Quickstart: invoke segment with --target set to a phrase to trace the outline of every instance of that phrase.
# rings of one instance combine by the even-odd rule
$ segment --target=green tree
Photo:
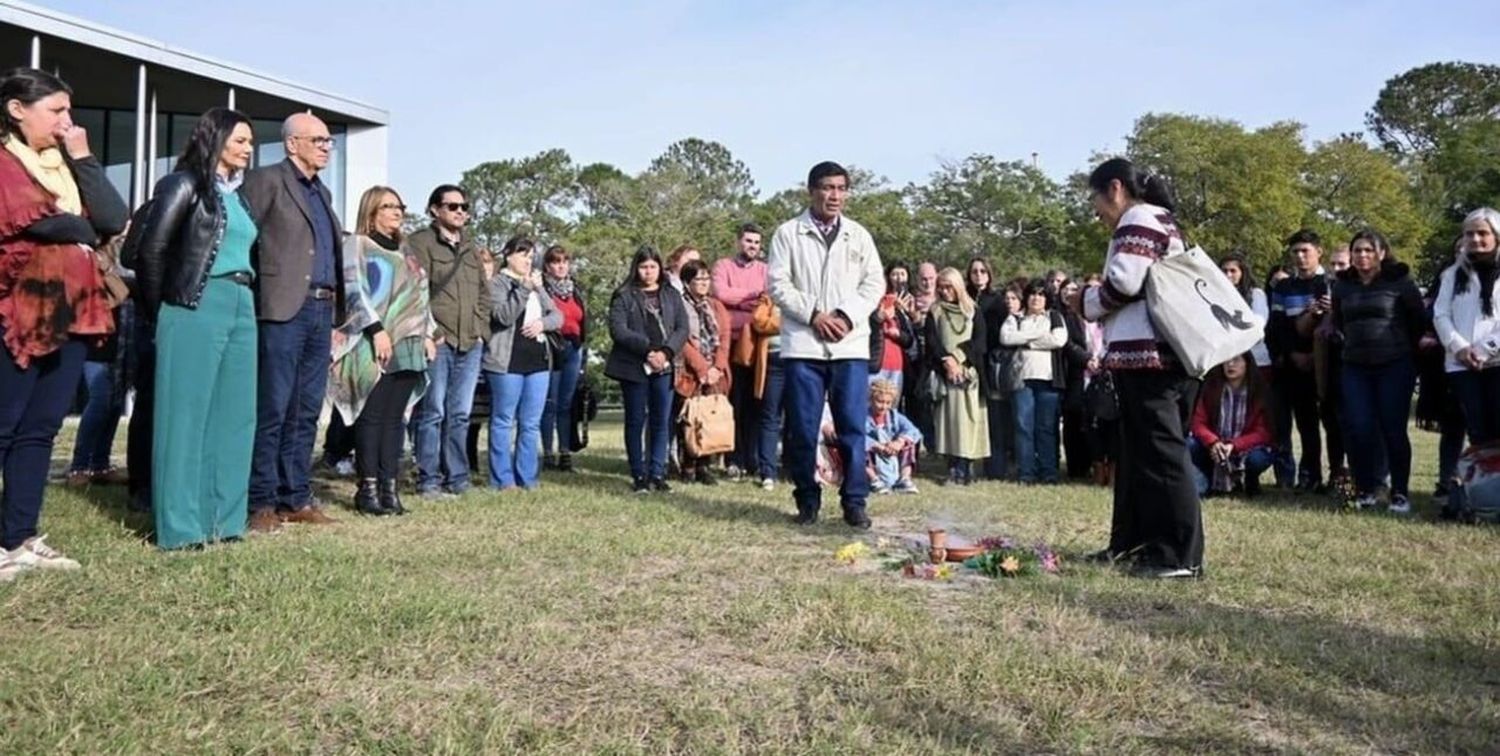
[[[553,148],[529,157],[482,163],[463,173],[462,182],[468,192],[473,214],[471,224],[474,235],[485,247],[498,248],[510,235],[525,234],[543,241],[564,237],[570,228],[578,193],[576,168],[566,150]]]
[[[1356,135],[1343,135],[1337,139],[1317,144],[1307,157],[1303,178],[1306,208],[1302,224],[1316,230],[1334,246],[1349,238],[1360,228],[1374,228],[1386,235],[1399,256],[1409,257],[1418,252],[1428,237],[1429,225],[1412,192],[1410,180],[1388,153],[1372,148]]]
[[[1425,64],[1407,71],[1387,81],[1366,119],[1366,123],[1382,146],[1398,155],[1424,157],[1435,151],[1448,136],[1468,125],[1500,118],[1500,66],[1459,62]]]
[[[928,250],[925,256],[958,266],[970,257],[981,254],[1002,270],[1030,270],[1047,264],[1059,256],[1069,218],[1063,188],[1038,169],[1022,161],[1002,161],[991,155],[976,154],[958,162],[944,163],[926,185],[912,188],[911,195],[920,232],[917,242]]]

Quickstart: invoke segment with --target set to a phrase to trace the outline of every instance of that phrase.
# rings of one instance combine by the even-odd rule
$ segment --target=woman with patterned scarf
[[[353,506],[363,514],[382,516],[406,514],[397,491],[407,415],[426,389],[427,366],[436,354],[436,325],[430,308],[428,278],[414,255],[402,245],[401,226],[406,208],[398,194],[390,187],[374,186],[362,194],[355,233],[344,241],[342,276],[348,296],[347,319],[333,334],[334,352],[329,393],[333,407],[345,424],[353,428],[358,485]]]
[[[694,259],[681,268],[684,303],[689,311],[696,313],[696,327],[682,351],[684,368],[676,373],[673,417],[678,416],[685,399],[704,394],[728,394],[731,386],[731,374],[729,362],[731,335],[730,316],[724,305],[712,296],[712,275],[707,264]],[[689,457],[685,443],[678,443],[682,453],[681,476],[684,481],[695,481],[707,486],[718,483],[709,470],[711,459]]]
[[[560,245],[552,245],[544,255],[543,280],[545,289],[563,319],[553,343],[553,362],[547,398],[541,421],[541,427],[544,467],[553,467],[563,472],[571,472],[573,468],[571,453],[572,433],[574,426],[573,403],[584,369],[588,330],[586,295],[571,274],[571,261],[568,251]]]
[[[94,248],[101,238],[119,233],[125,226],[128,211],[90,151],[86,132],[70,120],[71,90],[60,79],[35,69],[12,69],[0,78],[0,243],[0,415],[0,458],[5,470],[0,505],[0,583],[32,568],[73,569],[79,564],[48,546],[37,530],[53,443],[78,388],[87,347],[111,334],[114,326]]]
[[[1259,476],[1272,465],[1274,438],[1268,412],[1266,385],[1252,353],[1232,358],[1210,372],[1195,406],[1188,443],[1199,495],[1240,490],[1248,497],[1260,492]]]
[[[935,387],[936,405],[934,411],[934,451],[949,458],[948,485],[967,485],[973,481],[972,462],[990,456],[988,412],[981,388],[980,369],[983,365],[986,341],[985,318],[968,294],[961,273],[953,268],[946,268],[937,275],[936,298],[926,324],[931,363],[930,383]]]

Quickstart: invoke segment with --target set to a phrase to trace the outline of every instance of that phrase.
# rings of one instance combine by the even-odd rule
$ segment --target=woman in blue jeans
[[[1013,367],[1023,384],[1012,396],[1014,412],[1019,481],[1025,484],[1037,483],[1056,484],[1059,479],[1058,442],[1061,395],[1066,379],[1062,349],[1069,343],[1065,319],[1055,308],[1052,295],[1045,281],[1039,279],[1032,282],[1025,291],[1023,312],[1018,316],[1006,318],[1002,325],[1000,340],[1002,346],[1016,348]]]
[[[544,256],[543,281],[546,292],[563,319],[553,343],[562,347],[553,349],[553,363],[547,398],[541,421],[542,445],[545,465],[568,473],[573,470],[571,447],[574,421],[572,409],[575,394],[583,373],[588,330],[586,296],[571,275],[571,264],[568,252],[561,245],[552,245]]]
[[[513,237],[502,247],[502,267],[489,281],[493,332],[486,345],[483,367],[491,395],[491,415],[489,433],[489,473],[491,486],[502,491],[517,487],[532,491],[539,485],[540,461],[540,424],[552,367],[546,333],[561,328],[562,317],[545,291],[540,272],[533,270],[534,243],[527,238]]]
[[[661,256],[652,246],[644,245],[637,250],[631,262],[627,280],[613,293],[609,311],[609,326],[612,346],[605,363],[605,376],[620,382],[625,412],[625,443],[634,493],[665,492],[671,490],[665,479],[673,388],[673,360],[689,338],[689,323],[686,307],[677,291],[663,288],[664,277]]]
[[[83,384],[87,397],[74,440],[74,450],[66,481],[69,486],[86,486],[92,484],[124,485],[130,480],[126,471],[111,464],[111,453],[124,407],[124,392],[125,365],[131,346],[126,336],[132,333],[133,323],[131,316],[133,305],[127,302],[114,309],[117,329],[102,345],[90,348],[83,369]]]
[[[1427,314],[1418,288],[1410,278],[1408,266],[1395,261],[1383,236],[1369,229],[1356,234],[1350,242],[1351,267],[1338,275],[1329,302],[1316,302],[1313,308],[1331,307],[1333,327],[1343,335],[1343,369],[1341,381],[1349,454],[1357,491],[1356,507],[1363,510],[1375,507],[1382,449],[1391,475],[1390,511],[1395,514],[1410,513],[1409,488],[1411,449],[1407,428],[1416,375],[1414,358],[1417,342],[1427,327]]]

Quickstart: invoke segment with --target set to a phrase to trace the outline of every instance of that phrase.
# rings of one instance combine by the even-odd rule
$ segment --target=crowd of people
[[[982,256],[959,268],[882,259],[870,232],[844,213],[850,174],[835,162],[818,163],[807,176],[808,209],[770,232],[748,222],[737,229],[734,252],[709,264],[696,247],[639,247],[598,321],[609,333],[601,372],[620,386],[631,491],[646,495],[742,477],[774,491],[786,468],[800,525],[818,521],[824,489],[836,489],[845,523],[867,529],[870,495],[917,492],[920,457],[936,456],[944,485],[965,486],[982,479],[1051,486],[1069,478],[1115,488],[1110,544],[1092,557],[1165,579],[1203,575],[1202,496],[1234,492],[1255,496],[1268,470],[1279,487],[1316,492],[1349,481],[1358,507],[1410,512],[1409,409],[1419,372],[1423,379],[1417,417],[1443,430],[1441,486],[1448,485],[1464,437],[1481,444],[1500,436],[1500,334],[1493,306],[1500,213],[1484,207],[1469,214],[1452,263],[1424,294],[1378,232],[1366,230],[1330,251],[1313,231],[1292,232],[1285,247],[1290,268],[1271,271],[1263,291],[1243,254],[1226,254],[1220,267],[1251,310],[1267,318],[1265,341],[1199,379],[1188,374],[1154,325],[1143,293],[1153,263],[1185,251],[1168,184],[1120,158],[1099,164],[1088,180],[1094,210],[1113,235],[1099,274],[1055,272],[1000,281]],[[73,485],[128,481],[134,505],[153,514],[160,548],[188,547],[336,520],[312,492],[313,455],[321,411],[331,405],[327,459],[353,454],[354,511],[373,516],[403,515],[403,450],[411,443],[418,497],[449,500],[472,487],[469,435],[477,387],[488,388],[488,487],[504,492],[538,488],[543,469],[572,472],[592,317],[567,249],[517,236],[493,253],[472,240],[468,193],[457,184],[435,187],[423,208],[431,224],[404,234],[407,205],[392,187],[367,188],[346,231],[319,176],[336,144],[322,120],[303,112],[284,121],[285,161],[251,170],[252,124],[241,112],[217,107],[201,116],[173,170],[131,218],[70,116],[68,85],[41,70],[13,69],[0,82],[0,355],[0,462],[4,469],[0,580],[33,568],[77,568],[36,531],[55,437],[81,386],[87,394],[67,481]],[[703,396],[732,408],[732,452],[706,454],[677,419]],[[124,475],[109,462],[125,390],[135,390]]]

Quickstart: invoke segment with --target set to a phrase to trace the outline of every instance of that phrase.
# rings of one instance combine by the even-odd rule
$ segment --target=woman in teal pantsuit
[[[258,232],[237,190],[253,150],[251,123],[241,112],[215,107],[200,118],[173,173],[159,181],[140,233],[137,276],[148,311],[156,316],[156,397],[154,417],[152,499],[158,546],[166,550],[243,537],[247,522],[248,484],[256,421],[257,334],[252,286],[251,248]]]

